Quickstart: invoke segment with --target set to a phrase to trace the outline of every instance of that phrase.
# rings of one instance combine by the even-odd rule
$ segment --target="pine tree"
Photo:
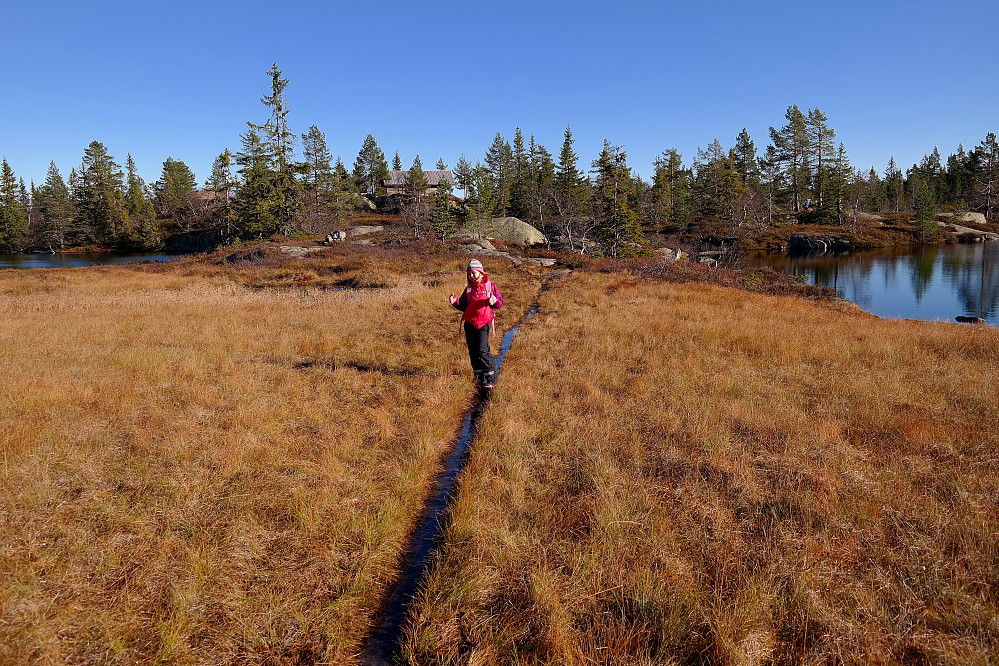
[[[974,152],[979,166],[974,172],[974,178],[977,188],[976,192],[980,210],[988,220],[995,220],[996,205],[999,200],[999,143],[995,133],[989,132]]]
[[[807,131],[809,150],[809,161],[814,168],[811,178],[812,185],[811,189],[815,194],[816,202],[819,209],[825,209],[829,203],[826,196],[826,191],[828,187],[828,172],[826,163],[836,150],[832,141],[836,134],[825,122],[829,119],[817,108],[808,110],[807,125]]]
[[[474,168],[462,153],[455,168],[454,175],[458,187],[462,189],[465,198],[468,199],[470,189],[474,175]]]
[[[787,108],[785,116],[788,122],[779,131],[770,126],[770,135],[776,158],[782,166],[786,165],[785,179],[791,199],[792,211],[797,212],[802,210],[802,204],[806,194],[810,172],[809,166],[810,144],[806,117],[795,104]]]
[[[442,157],[440,157],[437,162],[435,166],[437,170],[443,171],[448,169],[447,165]],[[449,186],[450,188],[450,183]]]
[[[14,172],[4,156],[0,162],[0,248],[5,252],[16,252],[22,249],[28,233],[28,213],[21,196],[20,187]]]
[[[131,232],[124,206],[124,195],[122,187],[123,173],[103,144],[93,140],[85,151],[79,175],[79,187],[76,192],[78,202],[77,206],[81,220],[97,243],[116,246],[127,245],[130,240]]]
[[[613,146],[605,139],[603,149],[592,165],[595,176],[595,215],[598,232],[607,246],[609,254],[614,257],[634,256],[640,252],[644,239],[637,217],[629,202],[633,189],[633,183],[630,170],[626,164],[626,153],[617,146]]]
[[[428,217],[430,232],[444,243],[447,237],[455,231],[455,223],[451,211],[451,197],[452,189],[449,181],[442,178],[435,193]]]
[[[356,185],[360,192],[376,196],[384,193],[383,181],[388,175],[388,167],[383,154],[372,134],[368,134],[365,139],[354,163],[353,174]]]
[[[392,161],[392,170],[397,171],[402,171],[402,163],[398,151],[396,151],[394,157]]]
[[[774,146],[769,144],[764,155],[758,159],[761,175],[761,186],[765,196],[768,224],[773,224],[773,216],[778,196],[783,189],[783,173],[780,159]]]
[[[413,226],[416,237],[421,238],[423,234],[427,211],[426,200],[427,185],[422,163],[418,154],[407,174],[405,190],[406,201],[403,207],[404,214]]]
[[[307,133],[302,135],[302,140],[304,161],[301,168],[308,204],[304,214],[304,229],[312,233],[329,231],[327,219],[326,200],[332,188],[334,178],[331,153],[328,148],[325,135],[316,125],[312,125]]]

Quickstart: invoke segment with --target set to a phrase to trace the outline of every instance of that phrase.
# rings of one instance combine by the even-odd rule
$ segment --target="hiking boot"
[[[493,388],[495,385],[495,377],[494,372],[484,373],[483,377],[482,388],[489,389]]]

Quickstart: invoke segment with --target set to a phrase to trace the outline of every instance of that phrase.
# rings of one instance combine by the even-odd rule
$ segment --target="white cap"
[[[465,271],[473,270],[477,270],[481,272],[485,272],[484,271],[483,267],[480,261],[476,259],[472,259],[468,264]]]

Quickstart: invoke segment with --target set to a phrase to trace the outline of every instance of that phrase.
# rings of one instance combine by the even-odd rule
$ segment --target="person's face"
[[[475,282],[480,282],[483,276],[482,272],[476,269],[469,269],[467,272],[467,276],[470,281]]]

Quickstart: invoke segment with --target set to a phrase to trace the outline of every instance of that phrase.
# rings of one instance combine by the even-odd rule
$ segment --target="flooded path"
[[[398,649],[409,606],[430,563],[434,548],[450,521],[449,505],[455,495],[457,477],[463,468],[471,445],[474,441],[478,423],[490,399],[490,392],[479,390],[465,416],[459,436],[444,464],[444,469],[437,478],[432,492],[406,550],[401,574],[384,602],[367,647],[362,656],[362,663],[368,666],[393,665],[393,656]],[[497,381],[502,381],[502,365],[522,324],[537,314],[539,306],[538,300],[555,277],[572,273],[568,270],[548,274],[525,316],[503,335],[500,351],[496,358]]]

